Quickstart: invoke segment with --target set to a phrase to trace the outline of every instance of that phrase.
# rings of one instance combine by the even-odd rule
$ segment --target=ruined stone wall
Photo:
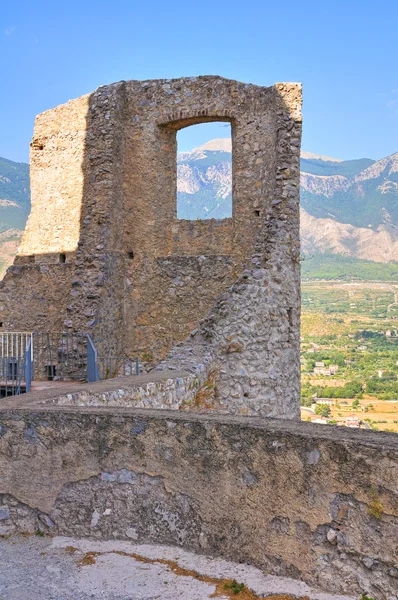
[[[125,299],[125,258],[123,246],[123,203],[124,191],[123,176],[125,111],[125,87],[123,83],[101,87],[90,96],[86,135],[86,172],[82,213],[81,235],[76,255],[74,279],[70,302],[67,308],[69,323],[75,331],[89,331],[94,338],[99,355],[112,356],[121,356],[124,352],[130,356],[125,344],[125,317],[123,308]]]
[[[76,252],[80,236],[81,213],[84,200],[87,117],[89,109],[90,96],[86,95],[38,115],[36,119],[30,154],[30,178],[32,207],[18,253],[19,257],[34,256],[36,261],[40,263],[46,260],[46,256],[50,254]]]
[[[162,359],[176,340],[183,340],[212,307],[215,299],[234,282],[252,257],[258,233],[273,196],[275,181],[276,112],[277,94],[275,88],[261,88],[215,77],[202,77],[179,80],[152,82],[128,82],[125,89],[128,100],[125,136],[125,248],[134,252],[134,259],[129,263],[127,273],[133,292],[127,299],[126,309],[131,318],[127,320],[128,335],[133,347],[149,358]],[[210,220],[206,222],[176,220],[176,133],[180,128],[200,122],[226,120],[232,123],[233,171],[233,217],[222,221]]]
[[[41,114],[36,118],[30,156],[31,201],[32,207],[16,259],[0,283],[0,315],[1,329],[7,331],[64,331],[64,322],[67,317],[66,308],[71,291],[76,253],[81,233],[81,213],[84,200],[87,115],[89,108],[89,96],[84,96]]]
[[[232,412],[299,418],[299,166],[301,127],[301,85],[281,84],[265,88],[216,77],[200,77],[171,80],[121,82],[99,88],[92,94],[38,116],[32,146],[32,211],[16,264],[22,266],[17,278],[6,274],[1,291],[0,318],[4,329],[41,330],[67,329],[92,333],[100,355],[124,355],[155,364],[175,348],[164,368],[179,369],[182,362],[202,361],[210,353],[214,358],[214,368],[219,370],[218,397]],[[232,123],[233,170],[233,214],[231,219],[202,221],[177,220],[176,211],[176,131],[191,124],[220,120]],[[32,265],[50,265],[54,278],[31,275]],[[29,300],[22,311],[18,299],[26,293]],[[53,299],[62,295],[53,312]],[[63,273],[58,286],[57,273]]]
[[[65,327],[64,323],[66,315],[66,304],[70,292],[73,273],[73,264],[35,263],[33,257],[32,261],[21,265],[18,259],[8,270],[0,284],[0,318],[1,324],[0,331],[23,331],[62,332]]]
[[[116,538],[170,544],[255,565],[270,573],[299,578],[330,593],[368,594],[380,600],[395,600],[398,594],[398,439],[395,435],[285,421],[197,415],[163,411],[31,407],[0,411],[0,533],[4,535],[17,531],[43,531],[79,537]]]
[[[257,235],[253,235],[254,246],[251,255],[234,284],[224,292],[184,345],[175,347],[158,368],[165,369],[195,370],[195,365],[201,363],[202,357],[212,351],[214,367],[219,369],[217,391],[218,401],[232,412],[240,414],[290,418],[299,418],[299,389],[300,385],[299,364],[300,293],[299,196],[299,164],[301,133],[301,88],[294,84],[277,84],[275,119],[272,130],[275,135],[275,175],[274,188],[263,190],[254,206],[261,206]],[[263,166],[272,164],[271,156],[262,162],[262,152],[255,162]],[[253,155],[258,147],[247,143]],[[256,173],[253,166],[248,173]]]

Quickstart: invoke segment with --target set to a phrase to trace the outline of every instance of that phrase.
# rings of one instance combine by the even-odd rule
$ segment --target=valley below
[[[398,281],[387,283],[373,282],[307,281],[302,283],[301,358],[302,381],[301,402],[302,420],[328,424],[328,423],[383,431],[398,432]]]

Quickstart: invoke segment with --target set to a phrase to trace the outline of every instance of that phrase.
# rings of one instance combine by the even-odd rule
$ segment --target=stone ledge
[[[84,406],[85,400],[98,398],[102,396],[106,397],[107,394],[114,394],[121,390],[126,391],[131,391],[140,388],[144,388],[152,384],[163,384],[168,381],[173,380],[186,380],[193,375],[184,371],[167,371],[160,372],[154,371],[150,373],[128,377],[121,377],[89,384],[85,383],[76,383],[76,385],[68,385],[67,392],[62,385],[57,386],[55,382],[53,386],[43,390],[34,391],[18,396],[14,396],[6,398],[0,403],[0,410],[7,408],[16,408],[34,406],[41,406],[44,404],[54,404],[79,405],[79,397]]]
[[[13,404],[0,403],[0,419],[3,415],[11,418],[13,414],[23,414],[27,417],[31,414],[45,416],[46,413],[60,413],[82,415],[87,415],[132,417],[150,419],[171,419],[178,422],[188,422],[219,425],[235,425],[248,429],[261,429],[265,431],[289,435],[293,434],[305,438],[316,440],[326,440],[364,445],[370,447],[375,447],[381,452],[387,450],[398,451],[398,434],[392,433],[350,428],[334,425],[322,425],[300,421],[262,417],[255,417],[194,411],[190,412],[166,409],[154,409],[137,407],[109,406],[92,406],[60,405],[51,403],[53,393],[49,399],[38,403],[39,392],[36,397],[27,403],[22,402]],[[99,387],[94,389],[89,387],[95,393],[103,393],[104,390]],[[117,389],[113,384],[107,391],[112,392]],[[80,385],[76,392],[79,393],[86,388]],[[98,383],[92,386],[102,386],[103,382]],[[182,372],[177,376],[184,376]],[[34,394],[26,394],[26,397],[30,396]],[[157,380],[163,380],[160,376]],[[107,380],[114,382],[119,380]]]

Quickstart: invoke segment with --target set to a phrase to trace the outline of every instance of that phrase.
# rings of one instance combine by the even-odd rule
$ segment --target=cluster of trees
[[[320,404],[315,407],[315,414],[325,418],[327,418],[330,416],[331,412],[331,410],[329,406]]]
[[[303,385],[301,391],[301,406],[311,406],[314,400],[314,397],[321,398],[349,399],[354,398],[356,402],[363,397],[363,389],[361,381],[348,381],[344,386],[338,387],[324,386],[312,386],[308,381]],[[398,400],[398,382],[395,373],[386,371],[381,378],[374,378],[366,380],[366,393],[375,396],[380,400]]]
[[[385,336],[382,333],[371,330],[359,330],[355,333],[355,337],[357,340],[363,338],[374,338],[382,336]]]
[[[322,386],[312,386],[308,381],[303,385],[301,391],[301,406],[312,406],[314,394],[319,398],[354,398],[358,399],[362,398],[362,383],[358,381],[348,381],[345,385],[340,387]]]
[[[308,371],[312,370],[315,366],[315,362],[322,361],[327,366],[336,364],[340,367],[345,367],[344,354],[340,352],[333,352],[313,352],[310,356],[306,355],[306,360],[305,369]]]
[[[369,379],[366,383],[366,392],[370,394],[374,395],[380,400],[394,400],[398,399],[398,382],[395,373],[384,373],[382,378],[375,378]]]
[[[362,397],[362,383],[358,381],[349,381],[343,386],[339,387],[321,386],[317,386],[313,388],[317,396],[323,398],[358,398]]]

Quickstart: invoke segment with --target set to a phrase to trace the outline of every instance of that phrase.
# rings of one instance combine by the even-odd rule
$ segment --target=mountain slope
[[[3,277],[7,268],[13,264],[14,258],[17,252],[23,232],[22,230],[12,229],[8,230],[0,233],[0,279]]]
[[[301,160],[301,228],[303,253],[330,252],[380,262],[398,261],[398,153],[377,161],[368,158],[346,161],[303,152]],[[178,160],[178,217],[183,218],[223,218],[231,215],[232,199],[231,182],[231,140],[214,140],[190,152],[180,153]]]
[[[398,221],[398,152],[388,157],[375,162],[370,159],[362,159],[355,161],[343,161],[336,164],[323,161],[301,161],[301,205],[307,212],[315,217],[325,218],[329,217],[341,223],[345,223],[360,227],[370,227],[375,230],[380,226],[396,228]]]
[[[301,208],[301,246],[303,255],[311,255],[321,252],[330,252],[347,256],[384,263],[392,261],[398,261],[398,228],[380,226],[375,230],[371,228],[360,228],[349,224],[341,223],[331,218],[317,218],[309,214]]]
[[[9,229],[24,229],[25,225],[30,209],[29,165],[22,163],[16,163],[0,157],[0,233]]]
[[[182,152],[178,154],[177,171],[177,216],[181,219],[203,219],[214,218],[219,219],[230,217],[232,213],[232,177],[231,144],[230,138],[214,139],[190,152]]]

